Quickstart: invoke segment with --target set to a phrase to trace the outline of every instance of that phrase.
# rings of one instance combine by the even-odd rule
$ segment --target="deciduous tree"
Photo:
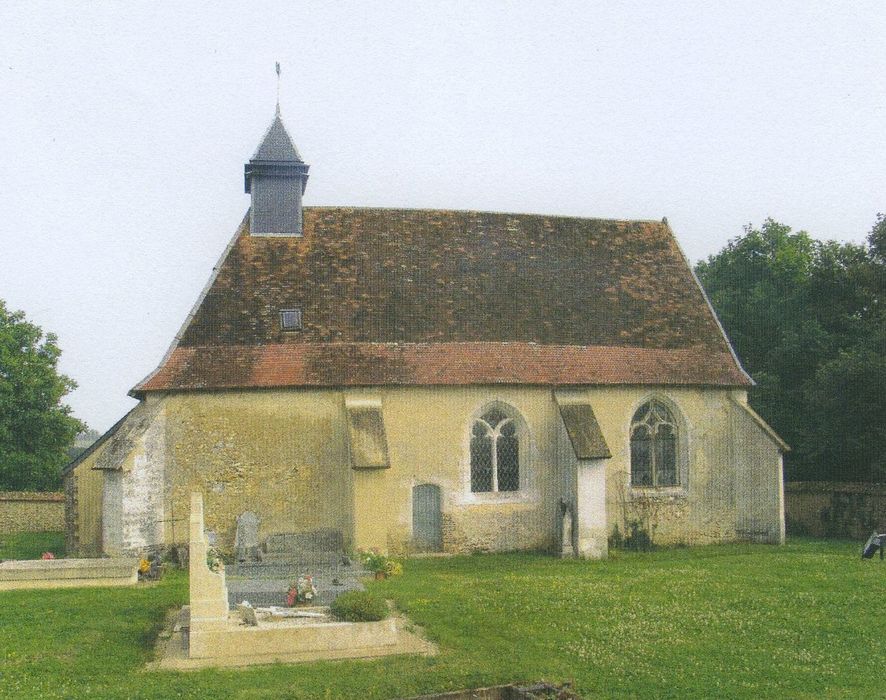
[[[85,426],[71,415],[71,409],[62,403],[62,398],[77,386],[72,380],[58,372],[57,365],[60,354],[56,336],[50,333],[44,335],[40,328],[26,320],[24,312],[9,312],[4,302],[0,299],[0,490],[50,490],[60,487],[60,474],[75,436]]]
[[[886,432],[876,426],[886,423],[883,397],[886,393],[884,291],[886,279],[886,217],[879,215],[865,245],[816,240],[770,218],[758,230],[750,226],[720,252],[697,265],[696,270],[741,360],[758,385],[750,391],[750,402],[794,448],[786,459],[786,472],[790,479],[872,480],[885,477]]]

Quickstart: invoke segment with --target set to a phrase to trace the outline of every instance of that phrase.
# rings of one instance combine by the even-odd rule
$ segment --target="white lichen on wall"
[[[135,447],[124,468],[122,483],[122,549],[126,552],[139,552],[163,544],[164,496],[164,485],[166,454],[165,432],[166,428],[165,411],[161,410],[154,417],[142,435],[137,439]]]
[[[101,497],[102,503],[102,515],[101,519],[102,533],[102,549],[105,554],[115,556],[121,554],[123,545],[122,539],[123,531],[123,475],[122,470],[102,470],[103,478]]]

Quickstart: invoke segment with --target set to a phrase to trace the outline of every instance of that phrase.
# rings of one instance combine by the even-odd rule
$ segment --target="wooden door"
[[[432,484],[423,484],[413,487],[413,547],[420,552],[437,552],[442,551],[442,525],[440,487]]]

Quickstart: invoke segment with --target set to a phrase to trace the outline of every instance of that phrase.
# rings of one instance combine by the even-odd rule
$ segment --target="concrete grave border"
[[[138,558],[111,558],[109,559],[63,559],[41,560],[11,560],[0,562],[0,591],[27,589],[44,589],[82,587],[114,587],[135,585],[138,581]]]
[[[243,624],[238,613],[229,611],[224,566],[218,571],[212,571],[207,564],[208,545],[204,530],[202,493],[194,492],[191,496],[189,574],[190,604],[174,618],[171,631],[160,642],[160,659],[151,667],[165,669],[188,669],[224,666],[232,667],[281,662],[301,662],[331,659],[366,658],[397,654],[435,654],[436,647],[415,633],[407,630],[408,621],[396,615],[382,621],[354,623],[333,621],[315,622],[271,622],[260,619],[257,626]]]

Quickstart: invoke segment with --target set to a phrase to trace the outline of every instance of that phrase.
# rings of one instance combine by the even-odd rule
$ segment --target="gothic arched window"
[[[660,401],[653,399],[643,404],[634,414],[631,425],[631,485],[635,487],[662,487],[679,485],[679,472],[677,462],[677,424],[671,411]]]
[[[519,426],[514,418],[508,415],[497,406],[488,410],[473,424],[470,442],[471,492],[511,492],[518,491],[520,486],[520,443]]]

